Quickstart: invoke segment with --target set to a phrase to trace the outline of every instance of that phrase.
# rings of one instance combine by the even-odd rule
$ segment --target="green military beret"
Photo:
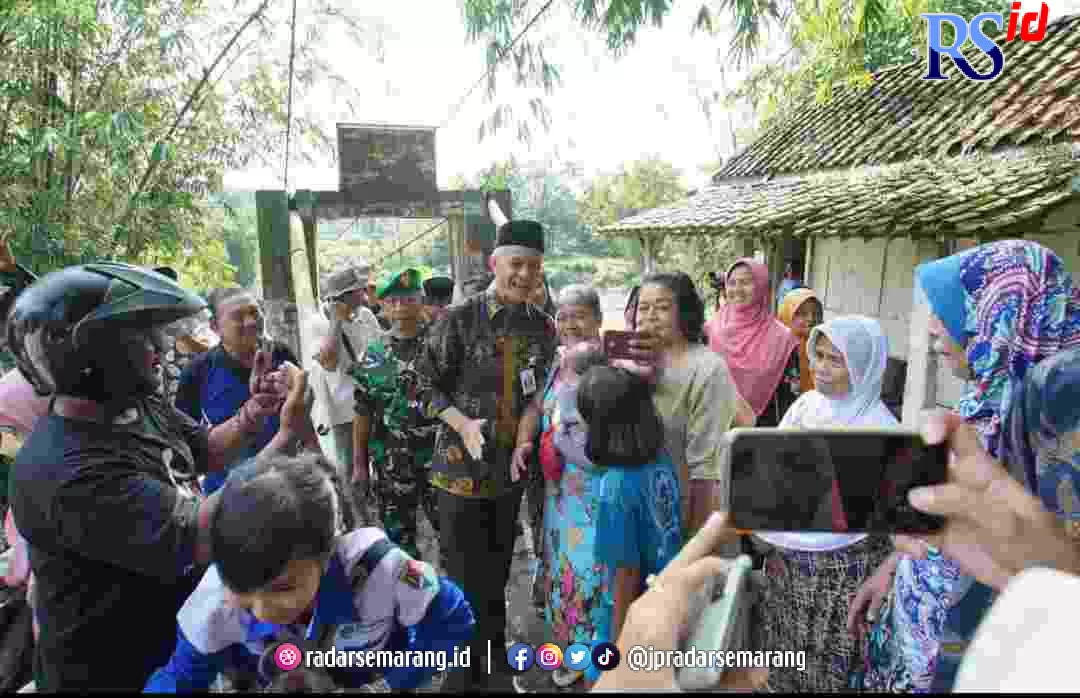
[[[421,274],[417,269],[407,268],[387,274],[376,286],[376,298],[381,299],[391,295],[409,295],[423,292]]]

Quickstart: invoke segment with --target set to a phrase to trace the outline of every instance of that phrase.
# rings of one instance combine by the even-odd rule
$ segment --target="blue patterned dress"
[[[615,642],[611,626],[614,607],[614,591],[612,584],[617,568],[635,568],[641,573],[642,585],[640,593],[645,591],[644,580],[651,574],[658,574],[677,555],[682,545],[679,483],[673,466],[666,455],[661,460],[644,466],[631,468],[609,468],[603,475],[599,485],[595,549],[596,561],[602,576],[602,603],[594,612],[595,632],[593,642]],[[600,677],[595,667],[590,665],[587,675],[592,682]]]
[[[595,629],[595,610],[600,605],[603,579],[595,559],[596,511],[599,480],[604,471],[587,460],[583,454],[586,431],[571,406],[575,401],[576,389],[560,380],[556,368],[545,389],[542,429],[545,433],[553,425],[564,433],[555,441],[564,465],[559,482],[546,482],[546,500],[544,506],[543,546],[545,617],[547,628],[553,640],[563,646],[577,642],[591,642]]]

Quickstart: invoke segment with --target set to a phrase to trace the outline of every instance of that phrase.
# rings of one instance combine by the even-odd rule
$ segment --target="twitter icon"
[[[564,666],[575,671],[584,671],[588,669],[591,663],[591,648],[587,645],[580,643],[576,643],[567,647],[564,656]]]

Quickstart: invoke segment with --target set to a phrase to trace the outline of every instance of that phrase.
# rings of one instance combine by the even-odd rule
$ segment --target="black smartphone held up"
[[[635,339],[642,337],[641,333],[625,331],[608,330],[603,333],[603,352],[611,359],[626,359],[631,360],[635,358],[634,353],[630,346],[630,342]]]
[[[897,533],[924,534],[939,531],[945,523],[942,517],[919,512],[908,503],[907,492],[916,487],[941,484],[947,479],[948,448],[943,444],[928,446],[917,432],[898,429],[800,430],[771,428],[733,429],[729,434],[730,509],[733,527],[745,531],[795,531],[845,533]]]

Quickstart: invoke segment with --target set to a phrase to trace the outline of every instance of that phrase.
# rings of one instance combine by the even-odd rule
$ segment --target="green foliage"
[[[11,0],[0,4],[0,235],[9,239],[14,254],[38,272],[93,259],[168,260],[209,286],[232,282],[234,269],[244,281],[255,278],[251,217],[229,218],[207,196],[220,189],[223,171],[253,163],[282,166],[288,72],[288,3],[252,0]],[[360,20],[339,9],[331,0],[316,0],[297,25],[293,159],[311,162],[313,153],[327,154],[334,142],[304,99],[316,85],[330,84],[347,96],[356,93],[315,49],[329,26],[383,54],[379,19]],[[186,263],[185,250],[199,251]],[[207,241],[223,240],[221,249]]]
[[[820,102],[830,100],[837,85],[863,90],[872,84],[872,73],[882,68],[923,59],[926,43],[926,22],[920,15],[927,12],[953,12],[969,18],[983,12],[1006,12],[1010,3],[1005,0],[859,0],[853,3],[848,0],[794,0],[790,14],[780,20],[770,17],[792,47],[781,61],[755,67],[748,78],[725,98],[727,102],[745,98],[755,109],[764,124],[813,98]],[[731,51],[741,58],[747,55],[737,36]],[[947,27],[945,41],[954,41],[951,27]],[[993,34],[991,25],[986,25],[988,34]]]
[[[703,101],[706,114],[714,102],[729,106],[736,101],[748,101],[764,122],[808,99],[828,100],[838,84],[862,89],[871,85],[870,73],[886,66],[908,63],[925,52],[927,26],[920,13],[949,11],[970,18],[981,12],[1008,12],[1009,0],[698,0],[701,4],[690,31],[717,34],[735,27],[727,53],[719,57],[724,66],[746,66],[778,37],[790,48],[778,59],[753,68],[748,78],[734,90],[726,89]],[[553,3],[536,0],[464,0],[464,17],[470,40],[485,45],[492,69],[488,84],[489,101],[495,99],[497,65],[510,55],[507,69],[516,85],[541,88],[546,95],[559,83],[545,78],[559,68],[548,61],[542,49],[558,40],[554,33],[537,37],[542,30],[532,28],[511,47],[511,42],[536,14]],[[660,26],[672,7],[668,0],[563,0],[580,26],[604,36],[611,52],[617,56],[632,48],[640,31],[649,25]],[[530,98],[530,111],[514,110],[510,104],[498,104],[480,129],[480,139],[498,129],[515,124],[520,138],[528,139],[530,123],[539,121],[545,129],[551,121],[539,97]],[[952,29],[946,26],[946,41],[952,41]]]
[[[615,174],[601,175],[589,184],[579,201],[579,214],[583,222],[595,229],[613,223],[624,215],[633,211],[650,209],[674,203],[684,198],[687,192],[681,180],[680,173],[669,163],[657,155],[622,166]]]
[[[484,191],[508,189],[512,192],[512,217],[532,219],[542,224],[547,232],[547,245],[550,255],[606,254],[611,250],[607,242],[593,237],[580,219],[576,196],[567,183],[567,179],[550,164],[536,165],[524,165],[512,159],[506,162],[494,163],[476,176],[478,187]]]

